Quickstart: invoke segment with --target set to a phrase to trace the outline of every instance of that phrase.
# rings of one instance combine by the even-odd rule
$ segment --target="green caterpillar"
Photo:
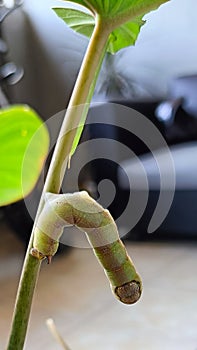
[[[125,247],[119,237],[117,227],[110,213],[89,196],[87,192],[82,191],[71,194],[63,194],[59,195],[48,193],[46,195],[44,207],[37,222],[34,238],[33,247],[30,252],[35,258],[42,259],[47,258],[49,264],[52,257],[56,252],[58,248],[60,238],[64,227],[68,225],[74,225],[87,234],[87,238],[96,256],[103,268],[110,282],[112,290],[118,299],[125,304],[133,304],[140,298],[142,291],[142,283],[140,277],[137,273],[133,263],[126,251]]]

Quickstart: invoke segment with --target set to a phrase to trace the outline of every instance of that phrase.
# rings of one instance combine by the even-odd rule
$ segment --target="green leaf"
[[[111,34],[109,41],[109,45],[107,51],[113,54],[121,49],[131,45],[134,45],[140,31],[141,26],[146,22],[142,20],[142,16],[136,18],[131,22],[126,23],[115,29]],[[76,10],[65,8],[52,8],[55,12],[68,26],[76,32],[83,35],[87,36],[89,38],[91,37],[95,24],[95,20],[93,16],[83,12]]]
[[[42,121],[33,110],[26,106],[15,106],[0,110],[0,206],[6,205],[22,198],[31,192],[37,181],[42,168],[43,164],[48,152],[49,140],[48,132]]]
[[[171,0],[71,0],[70,2],[78,4],[83,6],[90,10],[94,15],[99,14],[100,16],[109,20],[113,20],[114,24],[113,23],[114,27],[122,24],[129,21],[134,18],[149,12],[150,11],[155,9],[162,4]]]
[[[58,16],[72,29],[76,32],[86,36],[90,38],[94,29],[95,21],[94,17],[86,13],[77,10],[62,8],[53,8],[53,9]]]
[[[108,52],[113,54],[126,47],[135,44],[141,28],[145,22],[142,19],[145,14],[151,10],[156,8],[163,3],[170,0],[132,0],[134,1],[126,0],[104,0],[77,1],[73,0],[72,2],[79,4],[88,8],[92,13],[92,15],[76,10],[65,8],[54,8],[55,13],[63,20],[65,21],[67,25],[75,31],[90,38],[94,29],[95,21],[94,17],[97,12],[100,16],[104,18],[107,26],[111,27],[111,34],[109,40]]]
[[[134,20],[126,23],[117,28],[111,33],[109,43],[108,50],[106,50],[112,54],[114,54],[120,50],[128,46],[134,45],[136,41],[139,34],[141,28],[145,23],[146,22],[142,20],[143,15]]]

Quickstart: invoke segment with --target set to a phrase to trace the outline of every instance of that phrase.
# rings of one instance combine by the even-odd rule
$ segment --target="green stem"
[[[96,25],[80,70],[68,107],[66,113],[58,139],[44,188],[44,192],[58,193],[62,182],[60,175],[64,176],[67,166],[73,143],[77,130],[77,129],[81,122],[87,114],[89,106],[94,90],[95,83],[105,54],[107,46],[109,34],[102,22],[101,18],[98,16],[96,19]]]
[[[12,323],[11,336],[10,334],[9,344],[7,349],[12,350],[16,350],[23,349],[26,333],[31,306],[31,302],[36,284],[37,278],[40,268],[41,262],[28,254],[26,262],[23,269],[16,299],[17,301],[14,312],[15,317],[14,318],[14,322]]]
[[[96,19],[95,28],[85,55],[73,92],[62,126],[48,173],[38,211],[35,222],[36,221],[43,206],[43,196],[45,192],[58,193],[61,187],[62,179],[67,167],[69,157],[78,126],[84,116],[88,111],[88,107],[92,96],[95,83],[95,76],[98,76],[99,67],[100,67],[106,50],[109,33],[104,27],[104,26],[99,15]],[[37,278],[39,273],[40,263],[37,259],[29,255],[30,250],[33,246],[34,226],[27,251],[17,295],[11,330],[7,350],[22,350],[24,345],[33,296]]]

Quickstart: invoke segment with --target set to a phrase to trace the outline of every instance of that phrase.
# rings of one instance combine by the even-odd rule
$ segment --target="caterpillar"
[[[102,266],[109,280],[113,292],[120,301],[126,304],[133,304],[140,298],[142,291],[142,283],[140,278],[131,259],[128,255],[126,249],[119,236],[117,227],[109,211],[105,209],[94,200],[89,195],[86,191],[83,191],[70,194],[57,194],[47,193],[45,196],[45,205],[37,221],[34,236],[33,247],[30,253],[36,258],[41,260],[47,258],[49,264],[52,258],[58,249],[59,241],[65,226],[74,225],[85,233],[90,244],[99,262]]]

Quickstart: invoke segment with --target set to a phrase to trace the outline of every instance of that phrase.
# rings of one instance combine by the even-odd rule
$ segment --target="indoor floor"
[[[128,242],[127,247],[143,280],[144,290],[141,300],[133,306],[123,305],[112,296],[107,279],[90,249],[71,248],[68,252],[55,258],[51,265],[43,264],[34,301],[31,320],[25,350],[59,350],[63,349],[52,337],[45,324],[46,319],[53,318],[59,331],[71,350],[189,350],[197,350],[197,244],[193,242]],[[0,329],[0,349],[5,349],[20,269],[22,263],[24,247],[5,224],[1,222],[0,229]]]

